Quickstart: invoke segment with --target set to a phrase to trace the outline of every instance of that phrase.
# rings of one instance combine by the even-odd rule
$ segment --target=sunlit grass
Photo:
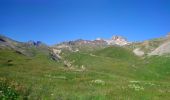
[[[11,87],[5,95],[7,99],[7,97],[12,97],[8,94],[14,94],[14,98],[22,99],[25,98],[32,100],[39,99],[51,100],[55,99],[88,100],[112,100],[116,99],[121,100],[135,100],[139,99],[150,100],[168,100],[170,92],[170,84],[169,86],[170,78],[169,79],[170,73],[169,67],[170,65],[170,58],[164,57],[154,57],[142,59],[138,58],[132,54],[129,54],[129,51],[110,48],[108,48],[101,51],[90,52],[97,56],[93,56],[87,53],[71,53],[64,56],[65,59],[71,62],[74,60],[72,67],[77,67],[74,69],[65,68],[62,62],[56,62],[50,59],[48,55],[43,55],[41,52],[34,57],[27,57],[10,50],[0,50],[0,78],[10,81],[3,81],[2,84],[8,84],[6,85],[1,85],[0,90],[4,93],[9,86]],[[118,53],[116,52],[123,52],[123,54],[127,54],[125,58],[119,53],[121,55],[108,55],[111,53]],[[77,71],[83,64],[86,70],[82,71]],[[10,85],[14,83],[19,85]],[[0,95],[2,99],[4,97]]]

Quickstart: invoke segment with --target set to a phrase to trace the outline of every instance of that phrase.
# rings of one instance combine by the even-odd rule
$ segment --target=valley
[[[0,43],[0,99],[5,100],[74,100],[170,100],[170,57],[168,52],[169,48],[165,48],[167,52],[161,51],[161,55],[150,53],[157,49],[158,51],[159,46],[170,40],[166,37],[162,39],[148,40],[147,45],[146,42],[132,43],[123,43],[124,45],[118,45],[118,43],[122,43],[119,38],[113,38],[112,43],[108,45],[107,43],[102,40],[86,41],[82,40],[63,43],[52,46],[48,46],[40,42],[36,43],[33,42],[25,43],[18,42],[3,36],[1,36]],[[132,51],[138,48],[145,54],[143,55],[137,55]],[[119,40],[117,44],[117,39]],[[125,41],[123,38],[123,42]]]

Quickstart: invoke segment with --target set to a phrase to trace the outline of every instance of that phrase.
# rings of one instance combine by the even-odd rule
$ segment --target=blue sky
[[[125,37],[131,41],[139,41],[149,39],[166,35],[170,30],[170,0],[0,0],[0,33],[14,39],[19,41],[38,40],[42,41],[50,45],[64,41],[79,39],[79,38],[86,39],[94,39],[98,37],[109,38],[113,35],[121,35]]]

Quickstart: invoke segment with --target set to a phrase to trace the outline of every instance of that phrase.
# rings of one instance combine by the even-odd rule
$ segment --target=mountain
[[[102,39],[102,38],[94,40],[87,40],[77,39],[79,40],[65,42],[54,45],[51,47],[52,51],[52,55],[53,59],[62,59],[62,57],[61,52],[65,52],[63,51],[68,52],[90,52],[90,51],[103,49],[110,46],[123,46],[128,45],[131,43],[129,42],[124,38],[120,36],[114,36],[110,39]]]
[[[115,45],[122,46],[130,44],[131,43],[127,41],[124,37],[120,36],[114,36],[110,39],[103,40],[106,41],[108,45]]]
[[[61,53],[65,51],[68,52],[88,52],[90,51],[103,49],[107,47],[114,46],[119,46],[124,48],[124,47],[129,49],[135,54],[138,56],[142,56],[146,55],[150,56],[155,55],[160,55],[169,54],[170,52],[170,36],[169,34],[165,37],[163,37],[155,39],[148,40],[141,42],[128,42],[124,37],[120,36],[114,36],[110,39],[106,39],[98,38],[95,40],[84,40],[80,39],[73,41],[63,42],[52,46],[48,46],[40,41],[34,42],[36,41],[20,42],[16,41],[1,35],[0,36],[0,47],[1,49],[5,48],[12,49],[19,53],[29,56],[31,56],[35,55],[35,51],[38,52],[43,52],[47,55],[51,55],[53,60],[54,59],[57,60],[62,58],[61,55]]]
[[[163,43],[157,47],[157,48],[150,53],[148,54],[151,55],[162,55],[169,54],[170,52],[170,34],[168,34],[164,39]]]
[[[170,38],[169,33],[167,36],[159,38],[155,38],[155,39],[148,40],[141,42],[134,42],[126,47],[130,48],[136,55],[141,56],[146,56],[161,55],[166,55],[170,53],[169,50],[170,52]]]
[[[0,100],[69,100],[118,100],[116,99],[124,100],[128,99],[133,100],[170,100],[169,92],[170,94],[170,63],[169,50],[169,37],[163,37],[155,39],[148,40],[141,42],[128,42],[123,38],[119,36],[115,36],[110,39],[84,40],[81,39],[73,41],[65,42],[52,46],[48,46],[41,42],[30,41],[26,42],[19,42],[11,39],[4,36],[0,36]],[[155,56],[156,53],[159,56]]]
[[[129,49],[135,54],[138,56],[142,56],[147,55],[149,56],[154,55],[163,55],[169,53],[170,53],[170,36],[169,34],[165,37],[158,38],[156,39],[148,40],[141,42],[128,42],[124,37],[120,36],[114,36],[110,39],[106,39],[98,38],[95,40],[84,40],[80,39],[73,41],[63,42],[52,46],[48,46],[40,41],[34,42],[36,41],[20,42],[16,41],[1,35],[0,36],[0,47],[1,49],[5,48],[12,49],[21,54],[28,55],[26,56],[31,56],[35,55],[35,51],[38,52],[43,52],[47,55],[49,55],[55,60],[62,59],[62,57],[61,53],[64,52],[88,52],[90,51],[103,49],[107,47],[114,46],[120,46],[121,48],[124,47]]]
[[[169,41],[167,42],[166,42],[162,44],[157,48],[150,53],[148,54],[151,55],[160,55],[169,54],[170,52],[170,41]]]
[[[110,39],[105,39],[99,38],[95,40],[90,40],[92,41],[88,40],[83,40],[81,39],[73,41],[65,42],[58,44],[53,46],[53,48],[60,49],[66,49],[72,51],[86,50],[88,51],[90,50],[103,48],[107,47],[111,45],[115,45],[122,46],[130,44],[130,42],[129,42],[124,38],[120,36],[114,36]]]
[[[48,54],[49,52],[49,47],[45,44],[39,41],[35,42],[34,41],[24,42],[20,42],[16,41],[4,36],[0,35],[0,49],[11,49],[17,52],[18,53],[28,56],[33,56],[37,53],[35,52],[39,53],[37,52],[43,52],[44,54]]]
[[[0,48],[16,48],[16,46],[21,44],[21,43],[13,40],[4,36],[0,35]]]

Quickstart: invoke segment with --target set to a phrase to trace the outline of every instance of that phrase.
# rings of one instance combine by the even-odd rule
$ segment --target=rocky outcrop
[[[141,50],[139,49],[141,48],[137,48],[133,50],[133,53],[138,56],[143,56],[145,53]]]
[[[59,49],[52,49],[51,54],[51,58],[56,61],[63,59],[62,58],[60,55],[61,54],[61,50]]]
[[[149,52],[149,56],[154,55],[162,55],[170,53],[170,41],[166,42],[161,45],[150,53]]]
[[[110,39],[107,40],[103,40],[106,41],[108,45],[116,45],[123,46],[129,44],[131,42],[129,42],[124,38],[121,36],[114,36]]]

